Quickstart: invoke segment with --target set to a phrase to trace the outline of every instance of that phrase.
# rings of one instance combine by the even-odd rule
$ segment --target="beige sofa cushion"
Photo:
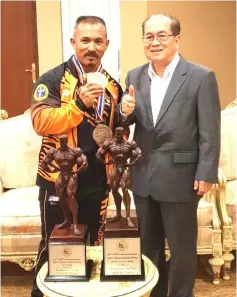
[[[22,188],[10,190],[1,194],[0,195],[0,220],[1,236],[8,235],[12,235],[21,234],[19,235],[27,234],[32,235],[41,233],[41,224],[39,203],[38,198],[38,194],[39,190],[37,186],[32,187]]]
[[[27,187],[35,185],[39,150],[41,145],[41,137],[37,135],[33,129],[31,121],[30,114],[27,113],[22,115],[7,119],[7,120],[0,121],[0,137],[2,142],[0,148],[0,177],[4,188],[16,188]]]
[[[198,229],[197,246],[199,248],[212,248],[213,240],[213,230],[210,226],[210,228],[204,227],[199,227]]]
[[[205,201],[205,197],[199,201],[197,212],[198,229],[197,246],[199,248],[211,248],[212,246],[212,239],[213,231],[212,226],[213,212],[213,208],[212,203]]]
[[[237,198],[237,191],[236,193],[237,187],[237,181],[235,180],[231,181],[228,181],[226,187],[226,199],[227,209],[231,218],[232,224],[232,232],[233,240],[236,241],[236,216]]]
[[[11,235],[5,235],[1,236],[1,255],[4,256],[14,255],[14,254],[22,256],[23,255],[35,254],[35,256],[37,255],[39,244],[41,239],[41,235],[39,234],[23,234],[25,235],[19,234],[17,234],[13,236]]]
[[[236,205],[237,201],[237,181],[235,180],[231,180],[233,181],[228,181],[226,184],[226,202],[228,206],[228,204],[232,205]]]
[[[38,248],[41,237],[41,223],[38,196],[38,186],[30,187],[9,190],[6,192],[0,194],[0,222],[1,244],[0,248],[2,256],[15,255],[26,255],[33,254],[37,255]]]
[[[231,107],[226,109],[221,112],[221,152],[220,165],[224,173],[228,180],[236,179],[236,135],[237,113],[237,107]],[[224,160],[221,159],[223,158]]]
[[[212,204],[208,202],[207,202],[202,198],[199,203],[197,211],[197,215],[198,225],[200,227],[207,227],[211,228],[212,226],[212,219],[213,217],[212,212],[213,212],[212,208]]]

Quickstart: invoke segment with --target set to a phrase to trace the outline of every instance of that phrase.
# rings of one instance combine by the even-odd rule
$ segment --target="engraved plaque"
[[[58,228],[58,225],[55,226],[50,237],[48,248],[48,274],[44,281],[89,281],[92,265],[92,261],[86,259],[86,243],[88,235],[88,230],[86,225],[81,224],[77,226],[80,231],[79,235],[74,234],[73,230],[72,225],[68,227],[61,229]]]
[[[106,264],[104,271],[105,275],[137,275],[141,274],[141,245],[140,238],[104,238],[104,260]]]
[[[86,268],[85,249],[85,245],[71,244],[67,244],[53,243],[49,245],[49,275],[61,276],[65,275],[66,276],[86,276]]]
[[[101,281],[137,281],[145,279],[144,264],[142,259],[141,246],[141,241],[137,225],[137,219],[133,218],[135,225],[134,227],[128,227],[127,223],[124,217],[119,220],[115,222],[109,219],[106,221],[103,244],[103,259],[101,269]]]

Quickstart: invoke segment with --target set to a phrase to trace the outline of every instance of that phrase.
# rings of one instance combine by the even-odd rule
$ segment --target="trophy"
[[[128,189],[130,182],[130,172],[129,167],[135,163],[141,156],[141,150],[139,149],[134,141],[126,141],[124,138],[125,129],[119,126],[115,131],[115,136],[109,140],[106,140],[98,150],[96,155],[99,161],[111,166],[112,167],[109,173],[110,184],[116,207],[116,216],[110,219],[106,219],[103,243],[103,259],[101,269],[101,281],[136,281],[145,279],[144,264],[142,259],[141,242],[138,226],[137,218],[131,218],[130,211],[131,198],[129,194]],[[122,200],[124,204],[126,213],[126,218],[122,217],[121,208]],[[103,161],[106,155],[110,155],[110,160],[107,162]],[[122,191],[122,196],[119,192],[120,187]]]
[[[90,277],[92,265],[92,260],[87,261],[86,254],[86,244],[88,236],[88,227],[83,224],[78,224],[78,205],[75,197],[77,190],[77,175],[82,171],[86,169],[88,165],[86,156],[82,154],[82,152],[80,148],[71,149],[68,145],[68,137],[64,135],[59,137],[60,143],[60,147],[49,151],[41,163],[41,167],[45,170],[51,172],[59,172],[59,175],[55,183],[56,194],[59,199],[59,203],[64,215],[64,221],[60,224],[55,226],[51,234],[48,245],[48,274],[44,281],[88,281]],[[78,168],[77,170],[73,170],[74,166]],[[71,222],[71,213],[72,215],[72,225]]]

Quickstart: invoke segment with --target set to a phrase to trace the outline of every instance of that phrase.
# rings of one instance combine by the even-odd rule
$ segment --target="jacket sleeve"
[[[134,112],[130,115],[127,118],[126,116],[122,114],[121,109],[121,104],[122,100],[119,101],[121,102],[117,105],[116,112],[116,121],[120,124],[118,125],[125,126],[129,126],[135,123],[135,117]],[[125,80],[126,89],[125,90],[123,94],[123,96],[127,94],[128,94],[128,90],[130,85],[130,81],[129,76],[130,78],[130,74],[129,71]]]
[[[218,182],[218,169],[220,150],[220,105],[218,89],[217,82],[215,76],[213,72],[208,72],[202,82],[200,86],[198,97],[198,122],[199,144],[199,153],[198,164],[195,179],[201,181],[212,183]]]
[[[120,84],[117,83],[118,87],[118,99],[116,103],[114,113],[115,113],[114,116],[114,126],[116,127],[120,125],[119,120],[118,122],[117,111],[117,106],[120,105],[121,101],[122,101],[123,91],[123,90]]]
[[[75,100],[64,101],[60,94],[60,78],[57,73],[53,72],[54,73],[47,73],[40,77],[35,84],[32,98],[31,111],[31,116],[32,122],[34,129],[38,135],[61,134],[74,127],[78,125],[82,122],[84,116],[84,112],[76,102]]]

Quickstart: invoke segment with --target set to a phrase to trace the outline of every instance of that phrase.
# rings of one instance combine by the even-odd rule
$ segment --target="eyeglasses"
[[[165,42],[170,38],[168,37],[174,36],[173,34],[169,34],[161,33],[163,34],[152,35],[148,34],[150,35],[146,35],[142,37],[142,38],[144,42],[145,43],[150,44],[156,39],[161,43]]]

